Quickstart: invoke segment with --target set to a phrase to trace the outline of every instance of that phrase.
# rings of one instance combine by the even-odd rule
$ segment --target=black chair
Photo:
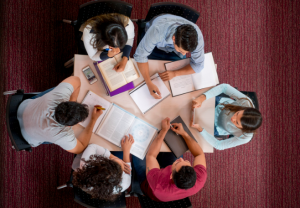
[[[70,24],[74,27],[74,30],[76,43],[78,47],[78,54],[88,55],[83,44],[81,40],[82,33],[78,30],[84,22],[93,17],[98,15],[110,13],[118,13],[130,17],[131,15],[133,5],[119,0],[96,0],[98,1],[93,1],[80,5],[77,20],[73,21],[64,19],[63,22]],[[74,62],[74,58],[72,58],[63,65],[67,68],[73,65]]]
[[[239,91],[249,97],[252,101],[254,105],[254,106],[258,111],[259,109],[259,105],[256,92],[244,91]],[[220,135],[219,134],[218,139],[223,140],[227,139],[231,137],[233,137],[233,135]],[[223,97],[225,97],[230,98],[230,97],[223,93],[218,96]]]
[[[9,95],[6,108],[6,125],[9,136],[10,139],[12,144],[12,148],[18,151],[24,150],[25,151],[31,152],[32,150],[31,146],[28,143],[24,138],[21,133],[20,125],[17,118],[17,111],[19,106],[21,102],[34,96],[39,93],[24,93],[24,90],[20,89],[20,90],[9,91],[2,93],[5,95]]]
[[[154,17],[161,14],[171,14],[183,17],[188,20],[194,23],[199,19],[200,13],[196,10],[190,7],[183,4],[170,2],[162,2],[158,3],[155,3],[151,5],[149,10],[145,19],[141,19],[135,20],[137,23],[138,27],[138,31],[137,44],[141,41],[143,32],[145,28],[146,23],[152,19]]]
[[[57,187],[57,189],[61,189],[67,187],[73,188],[74,197],[74,201],[83,206],[89,208],[126,208],[125,192],[122,192],[122,193],[115,201],[111,202],[102,200],[94,199],[91,198],[91,195],[88,194],[81,189],[75,186],[74,187],[72,183],[73,177],[73,171],[72,169],[69,181],[65,184]],[[74,157],[75,158],[76,154]]]

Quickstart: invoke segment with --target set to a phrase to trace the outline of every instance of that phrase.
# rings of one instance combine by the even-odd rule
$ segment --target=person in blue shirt
[[[204,66],[204,42],[202,34],[198,26],[195,24],[182,17],[169,14],[166,14],[154,17],[151,21],[146,24],[145,35],[139,44],[134,55],[136,61],[139,69],[142,74],[149,89],[150,94],[157,99],[161,99],[161,94],[157,86],[153,84],[150,78],[149,72],[148,59],[176,61],[186,57],[187,53],[191,52],[191,59],[190,64],[176,71],[167,71],[159,74],[163,81],[166,81],[178,76],[202,72],[201,71]]]
[[[255,108],[250,98],[228,84],[221,84],[211,89],[200,96],[194,100],[193,99],[192,110],[199,108],[205,100],[216,96],[215,120],[214,124],[215,128],[214,131],[214,135],[209,134],[207,131],[198,124],[193,124],[193,117],[191,121],[190,126],[198,130],[204,139],[211,145],[215,148],[219,150],[223,150],[229,148],[235,147],[249,142],[252,138],[256,130],[261,126],[262,122],[262,116],[260,112]],[[219,135],[234,135],[226,139],[222,140],[217,139]],[[223,93],[227,95],[231,98],[221,97],[217,96]]]

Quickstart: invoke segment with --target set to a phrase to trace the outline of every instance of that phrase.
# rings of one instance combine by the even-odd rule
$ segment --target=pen
[[[107,110],[104,108],[100,107],[96,107],[97,109],[102,110]]]
[[[171,125],[170,123],[170,127],[173,128],[175,128]],[[175,131],[176,135],[179,135],[176,133]]]
[[[154,93],[159,96],[159,95],[154,89],[153,92]]]

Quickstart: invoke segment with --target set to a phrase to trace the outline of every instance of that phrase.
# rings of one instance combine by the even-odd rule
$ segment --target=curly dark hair
[[[86,163],[81,169],[77,169],[73,174],[73,185],[77,186],[92,196],[92,198],[109,201],[113,201],[120,195],[122,188],[120,184],[122,180],[122,169],[120,165],[116,162],[100,155],[91,155],[89,161],[82,160]],[[113,194],[115,188],[118,194]]]
[[[57,122],[63,125],[68,126],[73,126],[83,121],[87,118],[89,113],[88,107],[86,104],[76,103],[78,102],[66,101],[68,102],[63,102],[56,106],[54,116]]]

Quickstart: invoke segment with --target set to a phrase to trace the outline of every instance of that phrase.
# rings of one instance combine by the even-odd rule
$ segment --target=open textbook
[[[104,108],[106,108],[96,122],[94,127],[93,132],[98,135],[112,143],[120,147],[121,147],[121,141],[125,134],[126,135],[131,134],[135,141],[131,148],[131,153],[137,157],[143,160],[153,139],[155,138],[158,132],[158,129],[142,120],[113,103],[107,101],[91,91],[89,91],[86,96],[82,102],[83,104],[87,104],[89,107],[89,117],[85,121],[80,123],[84,127],[86,127],[90,121],[91,117],[91,113],[95,105],[100,105]]]
[[[159,76],[158,73],[157,73],[152,76],[151,77],[152,83],[156,85],[159,89],[161,93],[161,99],[155,99],[150,93],[148,87],[145,82],[142,83],[136,87],[136,88],[129,92],[129,94],[136,104],[143,114],[144,114],[161,102],[170,95],[170,92],[162,80]]]
[[[119,72],[119,73],[114,70],[113,71],[114,66],[122,60],[122,53],[120,53],[115,56],[97,64],[98,67],[110,91],[113,91],[131,82],[136,79],[140,76],[131,59],[129,59],[123,72]]]
[[[216,70],[212,53],[205,53],[204,67],[200,73],[197,73],[189,75],[185,75],[179,76],[174,78],[169,81],[172,94],[173,97],[208,87],[214,86],[218,84],[219,84],[218,76]],[[166,70],[177,70],[189,64],[190,62],[190,58],[186,58],[188,59],[184,59],[177,61],[166,63],[165,66]]]

